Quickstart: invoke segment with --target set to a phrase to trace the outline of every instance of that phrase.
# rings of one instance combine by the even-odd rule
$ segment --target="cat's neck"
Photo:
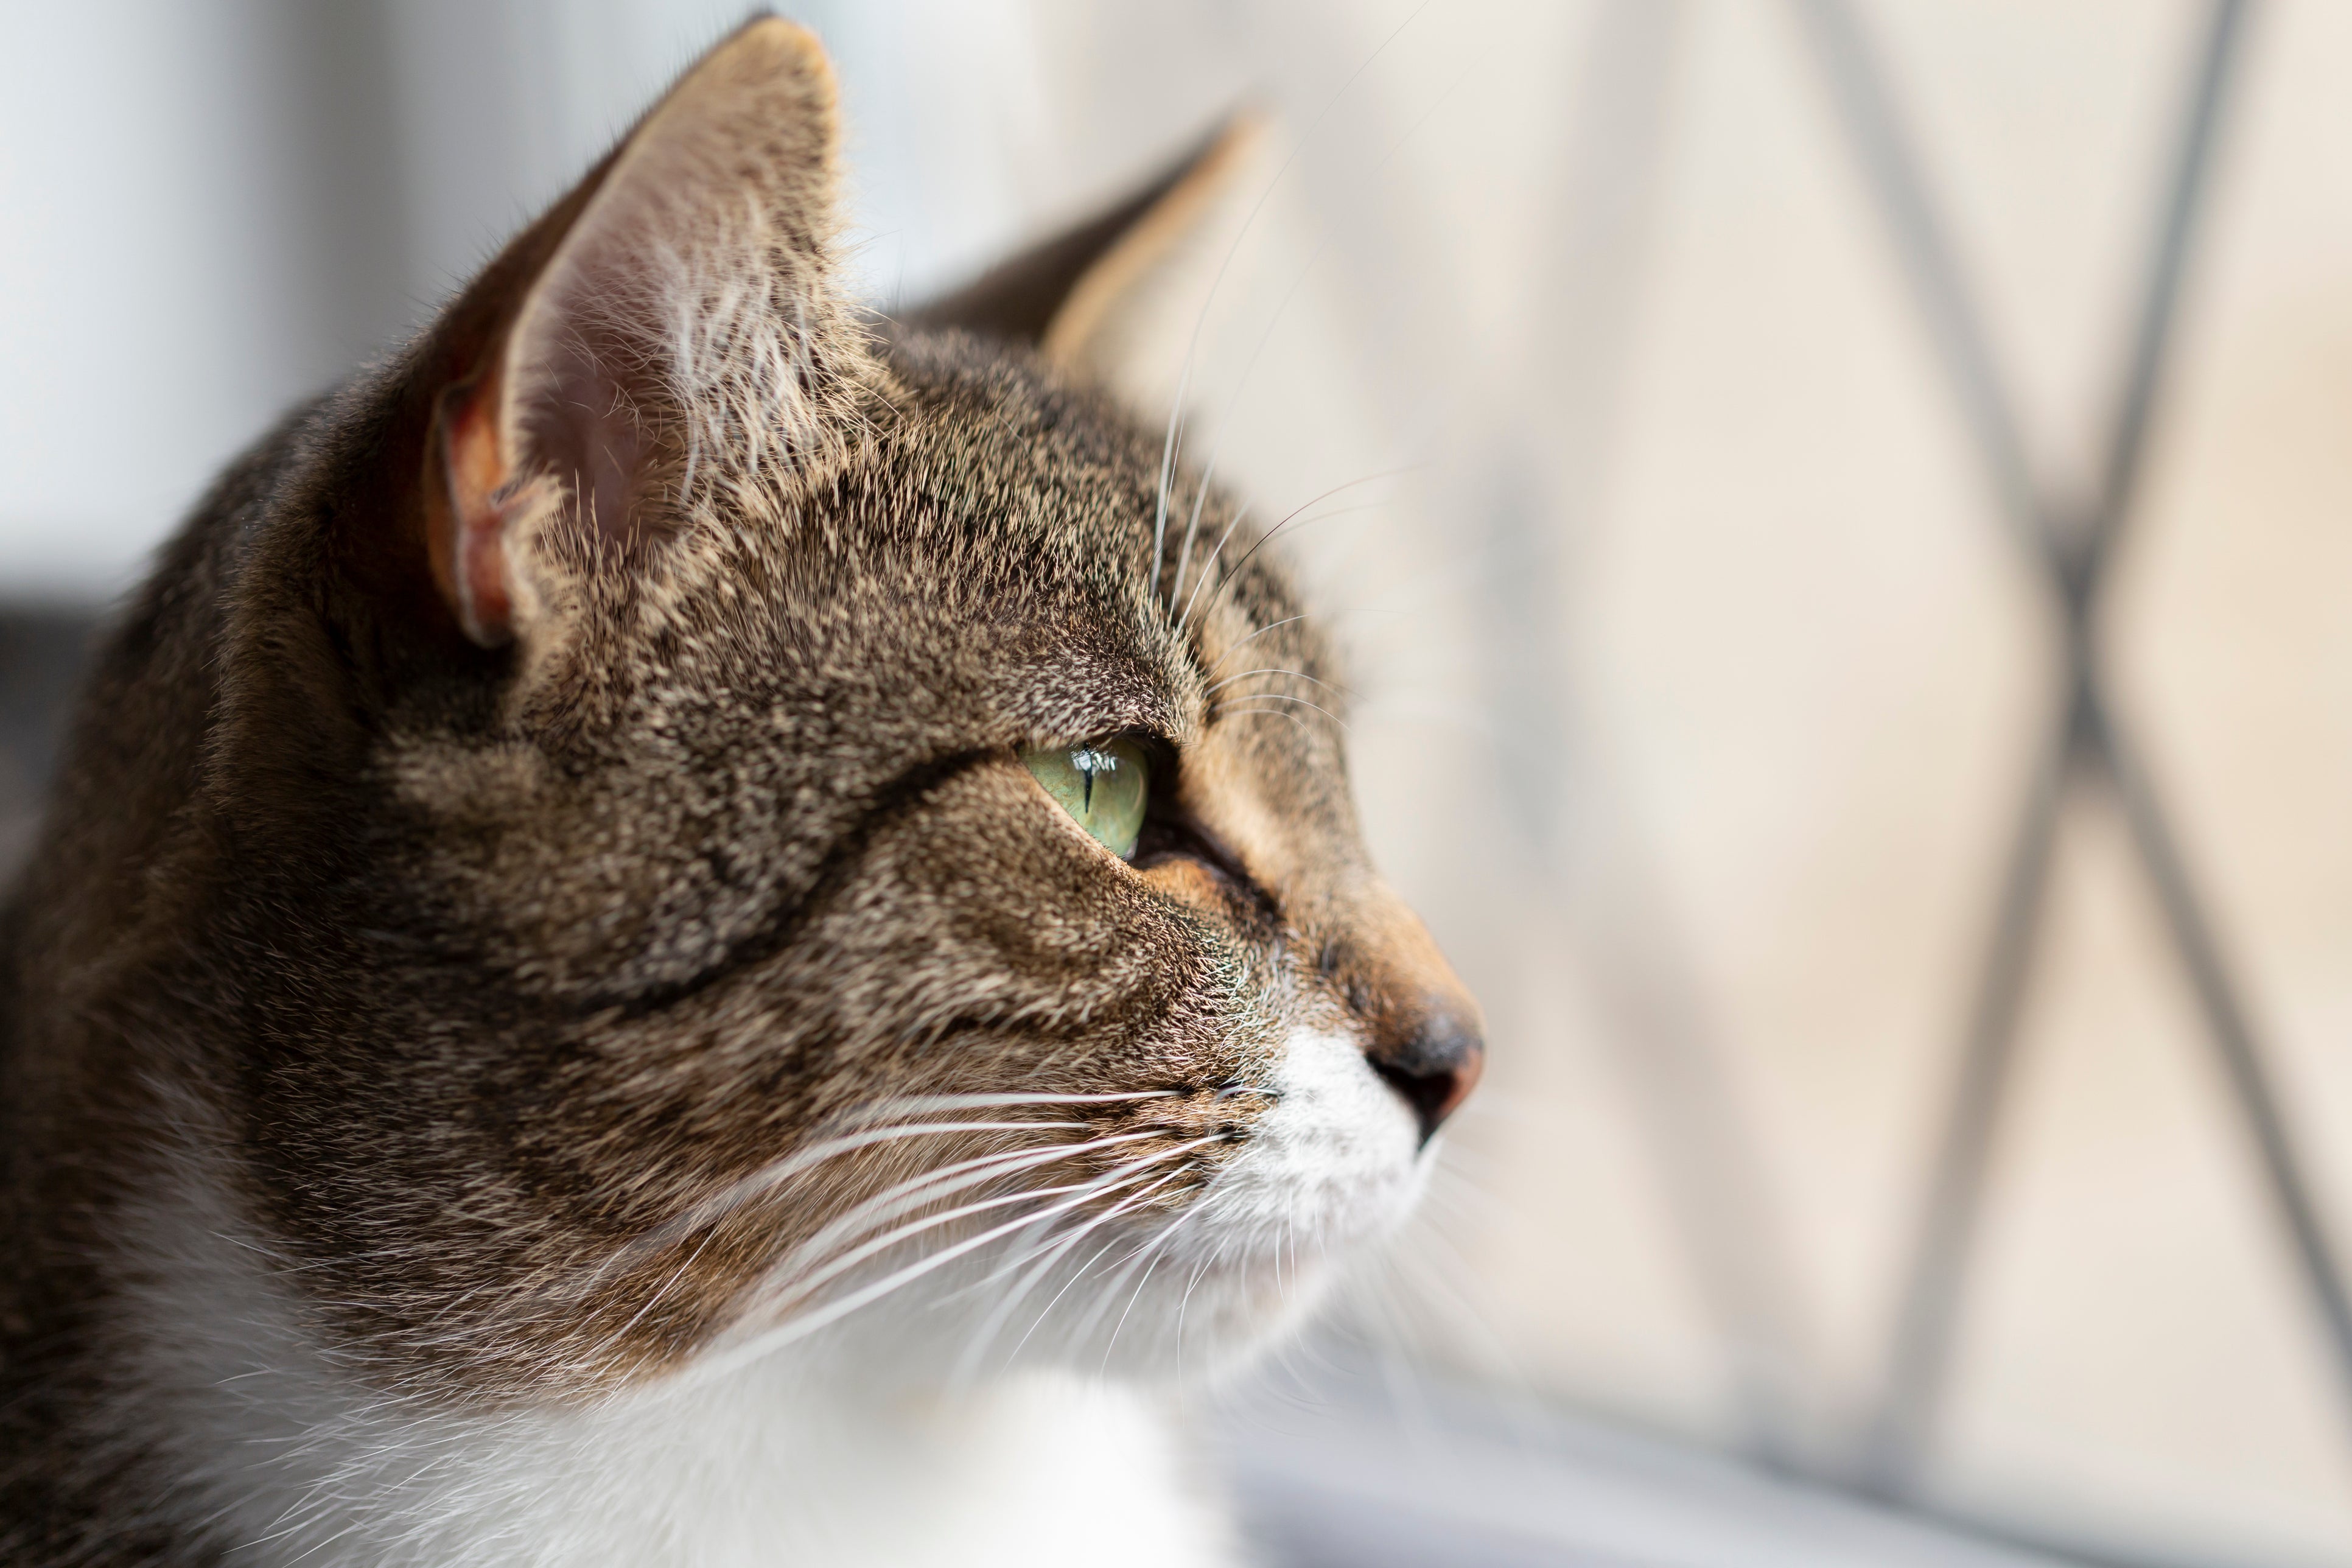
[[[786,1564],[1039,1568],[1102,1561],[1192,1568],[1231,1561],[1223,1523],[1184,1480],[1184,1454],[1151,1398],[1076,1378],[1034,1377],[955,1394],[870,1392],[882,1380],[824,1345],[783,1353],[717,1379],[681,1378],[559,1411],[471,1415],[410,1405],[369,1388],[300,1330],[284,1285],[203,1182],[182,1183],[142,1226],[145,1287],[125,1301],[137,1387],[123,1390],[194,1515],[211,1514],[236,1544],[236,1563],[466,1567],[529,1563],[573,1568]]]

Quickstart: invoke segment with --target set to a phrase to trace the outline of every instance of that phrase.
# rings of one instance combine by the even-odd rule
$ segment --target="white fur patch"
[[[1424,1173],[1414,1118],[1342,1035],[1295,1033],[1249,1144],[1193,1204],[1118,1243],[1117,1269],[1067,1265],[1040,1294],[1066,1291],[1072,1324],[1048,1329],[1016,1370],[963,1387],[908,1371],[970,1331],[973,1312],[942,1315],[946,1285],[714,1377],[688,1373],[581,1408],[479,1415],[427,1408],[370,1391],[324,1352],[213,1171],[193,1164],[143,1217],[131,1303],[131,1383],[112,1419],[159,1437],[205,1513],[235,1540],[234,1563],[335,1568],[747,1568],[765,1563],[1045,1568],[1116,1559],[1137,1568],[1208,1568],[1235,1560],[1220,1515],[1185,1484],[1181,1452],[1147,1391],[1099,1376],[1106,1368],[1154,1375],[1216,1361],[1302,1314],[1318,1294],[1328,1256],[1381,1237],[1410,1212]]]
[[[1316,1249],[1353,1245],[1384,1236],[1402,1221],[1420,1194],[1423,1178],[1417,1118],[1371,1068],[1359,1043],[1335,1032],[1302,1028],[1292,1035],[1276,1078],[1281,1098],[1257,1125],[1248,1149],[1217,1184],[1212,1196],[1232,1216],[1219,1225],[1240,1224]]]
[[[1267,1320],[1260,1333],[1286,1327],[1314,1307],[1328,1281],[1333,1257],[1390,1236],[1408,1216],[1425,1185],[1426,1171],[1415,1115],[1372,1069],[1359,1045],[1345,1035],[1306,1027],[1293,1032],[1274,1082],[1281,1096],[1255,1129],[1248,1147],[1212,1185],[1184,1250],[1227,1276]]]
[[[236,1222],[190,1185],[152,1214],[153,1283],[138,1294],[136,1406],[110,1413],[163,1439],[170,1463],[194,1482],[198,1509],[233,1541],[232,1563],[331,1568],[684,1568],[821,1563],[848,1568],[1050,1568],[1118,1559],[1147,1568],[1206,1568],[1234,1560],[1220,1517],[1184,1484],[1181,1449],[1147,1394],[1072,1376],[1030,1373],[950,1396],[894,1394],[891,1373],[837,1363],[838,1341],[795,1348],[722,1380],[677,1379],[572,1410],[474,1415],[411,1406],[360,1386],[319,1350],[260,1255],[236,1243]]]

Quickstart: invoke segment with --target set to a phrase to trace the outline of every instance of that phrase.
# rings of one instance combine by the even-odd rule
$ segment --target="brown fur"
[[[473,1408],[575,1399],[673,1367],[724,1329],[760,1272],[846,1207],[924,1165],[1028,1141],[1135,1131],[1174,1142],[1222,1131],[1153,1201],[1179,1207],[1247,1142],[1274,1032],[1270,994],[1343,1021],[1399,1061],[1472,1037],[1474,1013],[1361,852],[1334,723],[1284,694],[1337,710],[1330,656],[1253,528],[1225,545],[1189,620],[1171,547],[1152,570],[1161,438],[1013,342],[862,318],[831,292],[831,89],[810,45],[753,26],[770,57],[741,68],[790,74],[800,139],[745,152],[745,173],[790,237],[767,279],[799,311],[793,410],[750,432],[742,385],[704,386],[700,406],[639,365],[644,441],[625,527],[581,517],[582,480],[537,491],[503,536],[530,595],[513,643],[485,649],[452,608],[432,550],[451,390],[475,385],[613,160],[524,237],[405,354],[290,418],[233,468],[174,542],[111,638],[82,705],[43,841],[0,926],[0,1106],[6,1258],[0,1290],[0,1559],[11,1563],[197,1563],[219,1548],[179,1508],[169,1462],[124,1423],[117,1306],[151,1262],[124,1251],[124,1214],[205,1159],[230,1173],[232,1200],[352,1376],[426,1401]],[[674,1221],[894,1096],[1170,1090],[1076,1110],[1077,1129],[880,1146],[680,1229]],[[1164,754],[1152,824],[1131,868],[1089,841],[1028,778],[1016,748],[1121,732],[1149,736]],[[1233,517],[1211,494],[1194,568]]]

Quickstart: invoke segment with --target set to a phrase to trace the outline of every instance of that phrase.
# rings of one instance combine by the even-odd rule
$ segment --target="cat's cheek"
[[[1234,896],[1231,887],[1216,872],[1199,860],[1177,856],[1139,870],[1144,881],[1160,894],[1220,921],[1231,917]]]

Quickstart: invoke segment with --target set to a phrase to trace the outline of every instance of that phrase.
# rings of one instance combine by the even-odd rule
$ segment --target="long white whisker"
[[[1102,1214],[1091,1217],[1059,1240],[1045,1242],[1016,1258],[992,1278],[1025,1267],[1031,1269],[1000,1309],[1000,1314],[1008,1311],[1047,1269],[1093,1230],[1118,1218],[1147,1199],[1157,1189],[1186,1174],[1194,1166],[1189,1162],[1129,1195]],[[1138,1173],[1150,1166],[1221,1140],[1223,1134],[1213,1134],[1128,1164],[1121,1174]]]
[[[1087,1258],[1045,1306],[1006,1358],[1007,1366],[1017,1361],[1021,1352],[1065,1296],[1087,1276],[1099,1260],[1119,1244],[1120,1237],[1113,1237]],[[1173,1179],[1183,1173],[1180,1170],[1162,1178],[1163,1182]]]
[[[793,1297],[803,1297],[865,1262],[919,1235],[954,1223],[972,1215],[1034,1199],[1090,1191],[1089,1183],[1072,1184],[1000,1194],[913,1220],[829,1259],[824,1267],[808,1275],[789,1277],[778,1292]],[[1026,1215],[1019,1224],[1032,1223]]]
[[[1250,717],[1274,717],[1286,720],[1311,737],[1316,733],[1311,725],[1298,716],[1279,709],[1266,708],[1228,708],[1222,712],[1235,719]]]
[[[1181,1091],[1171,1089],[1091,1093],[981,1093],[899,1097],[878,1103],[875,1109],[883,1114],[927,1114],[951,1110],[1004,1108],[1033,1105],[1087,1104],[1122,1102],[1177,1097]]]
[[[1118,1237],[1113,1237],[1103,1244],[1070,1278],[1040,1311],[1022,1338],[1007,1355],[1005,1364],[1009,1366],[1018,1360],[1021,1352],[1065,1296],[1084,1279],[1100,1258],[1111,1251],[1118,1243]]]
[[[835,1243],[848,1240],[874,1224],[887,1224],[923,1205],[1013,1172],[1061,1162],[1105,1148],[1160,1135],[1154,1130],[1041,1149],[1024,1149],[981,1155],[916,1175],[867,1200],[830,1223],[794,1249],[783,1267],[790,1268],[794,1259],[824,1258]]]
[[[1107,1376],[1118,1337],[1140,1298],[1168,1243],[1183,1225],[1202,1211],[1203,1204],[1189,1209],[1163,1226],[1143,1249],[1146,1254],[1159,1253],[1146,1268],[1136,1288],[1106,1344],[1100,1373]]]
[[[1147,1287],[1160,1259],[1155,1256],[1145,1268],[1106,1344],[1098,1372],[1099,1376],[1108,1377],[1111,1359],[1118,1335]]]
[[[1424,462],[1377,472],[1333,487],[1294,508],[1258,541],[1259,545],[1280,531],[1307,510],[1349,490],[1386,479],[1394,478],[1430,466]],[[1204,563],[1202,576],[1197,580],[1175,627],[1181,636],[1203,589],[1213,579],[1213,567],[1227,542],[1249,513],[1249,507],[1245,504],[1230,522]]]
[[[1073,1342],[1083,1342],[1108,1313],[1118,1298],[1118,1294],[1129,1276],[1143,1264],[1151,1246],[1148,1240],[1132,1247],[1113,1267],[1114,1270],[1094,1305],[1071,1333]]]
[[[1205,688],[1202,695],[1212,695],[1219,689],[1245,679],[1265,675],[1283,675],[1308,682],[1341,696],[1350,695],[1345,689],[1290,667],[1264,667],[1259,668],[1240,672],[1214,682]]]
[[[1176,1383],[1181,1390],[1183,1381],[1186,1319],[1191,1298],[1215,1257],[1213,1253],[1203,1257],[1198,1261],[1180,1300],[1176,1326],[1176,1358],[1177,1363]]]
[[[745,1176],[624,1246],[599,1271],[674,1244],[695,1230],[717,1223],[748,1203],[826,1161],[862,1149],[909,1138],[978,1131],[1084,1129],[1084,1123],[1025,1121],[952,1121],[908,1124],[869,1130],[824,1141]]]
[[[1311,700],[1288,694],[1262,692],[1246,694],[1231,703],[1220,705],[1219,712],[1250,710],[1241,705],[1266,702],[1288,703],[1309,709],[1322,715],[1342,730],[1349,728],[1346,721]]]
[[[699,1375],[719,1376],[819,1331],[872,1301],[1002,1236],[1034,1224],[1034,1216],[1025,1215],[946,1247],[814,1311],[788,1320],[723,1355],[709,1360],[696,1370]],[[1063,1199],[1065,1205],[1083,1202],[1092,1189],[1081,1189],[1076,1197]]]
[[[1226,543],[1249,515],[1252,507],[1246,501],[1236,511],[1203,563],[1203,569],[1176,621],[1176,634],[1181,637],[1189,622],[1191,613],[1204,584],[1210,580],[1215,563]],[[1171,587],[1171,600],[1176,588]]]
[[[1040,1247],[1028,1247],[967,1291],[1002,1279],[1006,1273],[1034,1264],[1013,1289],[1004,1293],[985,1321],[972,1333],[948,1380],[950,1385],[967,1384],[978,1378],[981,1361],[1018,1304],[1052,1264],[1087,1236],[1143,1203],[1161,1188],[1181,1178],[1192,1168],[1188,1164],[1164,1173],[1074,1229],[1065,1240],[1044,1249],[1047,1255],[1040,1259]],[[1043,1220],[1035,1228],[1050,1230],[1060,1215]]]
[[[1025,1268],[1040,1255],[1039,1247],[1054,1245],[1048,1240],[1021,1252],[986,1275],[950,1296],[949,1300],[982,1290],[1007,1275]],[[1213,1134],[1206,1139],[1186,1143],[1178,1150],[1154,1152],[1118,1164],[1100,1179],[1106,1183],[1113,1183],[1129,1173],[1148,1168],[1178,1152],[1198,1147],[1203,1142],[1213,1142],[1222,1134]],[[1119,1210],[1115,1208],[1108,1214],[1087,1221],[1087,1229],[1106,1218],[1114,1217]],[[1040,1228],[1049,1228],[1050,1221],[1040,1220]]]
[[[815,1332],[864,1306],[888,1295],[909,1282],[1006,1235],[1034,1226],[1042,1215],[1024,1215],[953,1244],[812,1312],[794,1317],[724,1354],[709,1359],[695,1370],[698,1376],[721,1375],[766,1354]],[[1061,1214],[1085,1202],[1103,1189],[1097,1184],[1078,1184],[1073,1193],[1049,1207],[1046,1215]],[[1022,1194],[1014,1196],[1035,1197],[1036,1194]]]
[[[1189,1163],[1165,1174],[1045,1247],[1019,1258],[1014,1267],[1029,1265],[1028,1270],[973,1337],[972,1347],[960,1364],[959,1373],[969,1373],[1016,1306],[1055,1265],[1092,1232],[1114,1221],[1192,1169]],[[1063,1287],[1045,1306],[1007,1358],[1009,1365],[1068,1289],[1093,1266],[1091,1258]],[[1185,1151],[1218,1140],[1219,1134],[1182,1146]]]
[[[1379,509],[1385,502],[1375,500],[1333,509],[1301,517],[1303,507],[1256,540],[1229,571],[1213,579],[1221,591],[1240,580],[1241,571],[1260,549],[1270,543],[1287,528],[1302,528],[1322,521]],[[1213,580],[1205,575],[1195,589],[1196,595]]]
[[[1307,615],[1301,612],[1262,626],[1228,647],[1224,653],[1209,667],[1207,673],[1213,674],[1228,659],[1234,657],[1240,647],[1260,637],[1286,625],[1307,618]]]

